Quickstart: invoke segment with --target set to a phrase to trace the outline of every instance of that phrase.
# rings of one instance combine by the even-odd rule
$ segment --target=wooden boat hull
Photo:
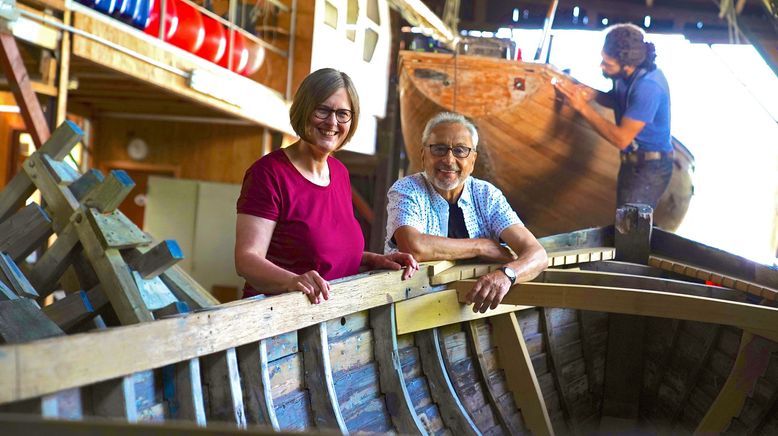
[[[583,434],[618,431],[684,434],[724,432],[770,434],[778,429],[774,405],[778,399],[778,308],[778,271],[654,229],[647,264],[613,261],[614,226],[541,238],[550,255],[550,269],[531,282],[518,285],[497,309],[478,315],[457,300],[472,285],[470,281],[499,265],[442,263],[426,265],[410,280],[400,281],[398,272],[380,272],[334,281],[331,299],[322,305],[309,305],[301,294],[289,294],[258,300],[245,300],[144,324],[0,347],[0,410],[74,420],[111,416],[129,422],[187,421],[199,424],[226,423],[239,427],[262,425],[261,431],[328,431],[342,433],[463,434]],[[627,336],[630,347],[618,348],[622,330],[613,326],[626,320],[640,330]],[[637,361],[626,382],[613,382],[620,362]],[[632,399],[614,409],[614,401],[627,393]],[[699,280],[712,280],[727,287],[703,285]]]
[[[616,178],[620,162],[618,152],[571,109],[559,101],[549,79],[563,75],[551,66],[464,55],[457,56],[405,51],[400,54],[400,94],[402,126],[410,173],[421,170],[421,139],[424,126],[431,117],[442,111],[457,111],[471,118],[479,128],[479,152],[474,175],[490,181],[500,188],[534,234],[542,236],[611,223],[615,206]],[[675,166],[672,180],[655,213],[656,225],[669,230],[676,230],[685,214],[693,191],[691,177],[695,158],[676,140]],[[612,111],[599,107],[601,112],[612,118]]]

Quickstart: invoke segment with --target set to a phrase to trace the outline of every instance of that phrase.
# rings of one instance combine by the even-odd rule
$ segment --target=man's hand
[[[510,279],[501,271],[497,270],[489,273],[479,278],[479,279],[465,297],[466,302],[473,305],[473,312],[485,313],[487,309],[495,309],[500,303],[511,287]]]
[[[371,258],[371,267],[374,269],[381,269],[398,270],[405,267],[402,277],[402,281],[411,278],[419,269],[419,265],[418,263],[411,254],[402,252],[395,252],[387,255],[377,255]]]
[[[554,86],[561,94],[565,96],[567,102],[572,108],[579,112],[593,100],[596,96],[596,92],[590,88],[583,85],[578,85],[566,80],[557,81]]]

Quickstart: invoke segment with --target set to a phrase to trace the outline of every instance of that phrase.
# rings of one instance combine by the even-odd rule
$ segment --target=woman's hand
[[[318,304],[329,299],[330,286],[328,282],[321,277],[314,269],[305,273],[292,277],[291,279],[285,288],[288,291],[301,291],[307,296],[312,304]]]
[[[382,255],[371,253],[365,253],[366,256],[370,254],[367,264],[371,269],[381,269],[398,270],[405,268],[402,278],[404,280],[411,278],[419,268],[419,264],[410,253],[396,252],[386,255]]]

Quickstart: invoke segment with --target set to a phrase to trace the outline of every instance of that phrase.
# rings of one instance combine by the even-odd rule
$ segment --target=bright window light
[[[650,27],[651,23],[651,16],[648,15],[644,17],[644,27],[646,28]]]
[[[576,5],[573,9],[573,17],[578,18],[580,13],[580,8],[577,6]]]
[[[514,8],[513,10],[512,17],[513,22],[518,22],[520,12],[518,8]]]
[[[608,18],[603,18],[601,21],[602,25],[607,26],[609,22]]]

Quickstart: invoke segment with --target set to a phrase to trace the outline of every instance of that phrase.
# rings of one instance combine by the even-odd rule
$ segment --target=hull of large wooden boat
[[[472,56],[408,52],[402,52],[400,64],[400,94],[402,127],[410,173],[421,170],[421,137],[424,126],[431,117],[442,111],[457,111],[471,118],[478,125],[480,139],[479,150],[474,176],[488,180],[500,188],[531,230],[541,236],[612,223],[615,206],[616,178],[619,164],[619,153],[570,108],[559,100],[550,81],[551,77],[563,75],[551,66]],[[659,226],[669,230],[677,228],[686,212],[692,192],[691,173],[694,157],[677,141],[673,178],[655,213],[655,221]],[[603,114],[612,117],[612,111],[598,107]]]

